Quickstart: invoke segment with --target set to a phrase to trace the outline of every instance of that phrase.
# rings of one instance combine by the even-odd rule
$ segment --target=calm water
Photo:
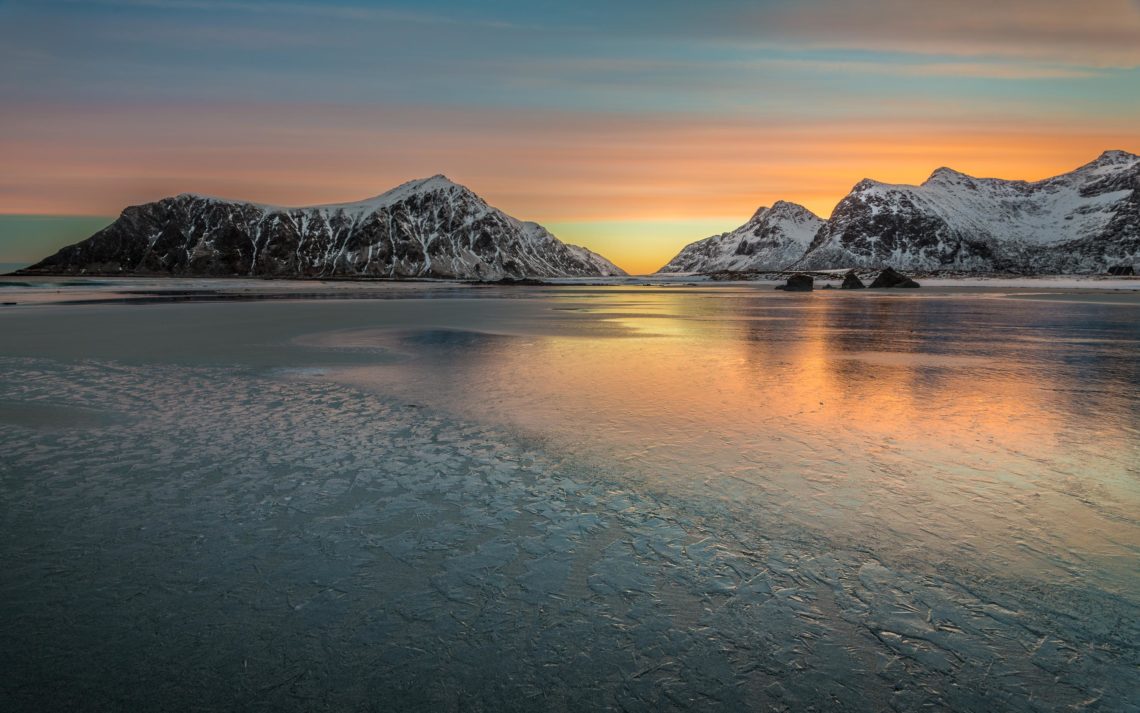
[[[0,501],[3,507],[0,706],[5,709],[526,710],[1137,710],[1140,656],[1140,301],[1133,296],[1047,295],[1025,300],[986,292],[792,295],[745,288],[563,288],[405,292],[390,300],[20,307],[0,311]]]

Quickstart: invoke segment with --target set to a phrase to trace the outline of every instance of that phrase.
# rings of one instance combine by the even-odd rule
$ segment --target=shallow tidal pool
[[[1014,300],[996,290],[787,294],[743,286],[563,287],[396,290],[386,298],[0,307],[0,706],[1,710],[862,711],[1130,711],[1140,703],[1140,299],[1047,294]]]

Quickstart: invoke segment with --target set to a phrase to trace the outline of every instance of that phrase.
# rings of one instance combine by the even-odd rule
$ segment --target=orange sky
[[[42,105],[7,109],[0,147],[7,168],[0,178],[0,214],[114,215],[124,206],[187,191],[287,205],[345,201],[375,195],[403,181],[442,172],[516,217],[541,222],[566,241],[582,244],[609,257],[632,274],[657,270],[688,242],[741,225],[757,207],[782,199],[798,202],[824,217],[857,181],[866,176],[889,182],[922,182],[937,166],[948,165],[970,174],[1035,180],[1070,170],[1110,148],[1140,151],[1136,128],[1127,122],[1101,121],[1090,131],[1059,120],[1012,126],[999,122],[837,121],[716,120],[705,117],[469,110],[459,119],[447,110],[389,110],[341,107],[238,106],[86,107],[80,116],[68,106]]]
[[[372,196],[410,179],[444,173],[518,218],[539,221],[563,239],[593,248],[632,272],[654,271],[688,242],[741,225],[759,206],[781,199],[799,202],[824,217],[860,178],[918,183],[943,164],[973,174],[1036,180],[1070,170],[1109,149],[1140,150],[1140,0],[860,0],[642,0],[545,3],[526,0],[290,0],[9,0],[0,8],[0,263],[86,236],[51,232],[51,221],[4,218],[13,215],[116,215],[123,206],[188,191],[287,205],[345,201]],[[12,225],[44,227],[36,236]]]

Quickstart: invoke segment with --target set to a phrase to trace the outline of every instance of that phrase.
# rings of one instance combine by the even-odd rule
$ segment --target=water
[[[3,519],[0,705],[6,710],[184,708],[328,710],[1137,710],[1140,525],[1140,301],[1133,296],[1053,293],[1015,299],[990,291],[789,295],[741,287],[406,290],[387,300],[18,307],[0,311],[0,476]]]

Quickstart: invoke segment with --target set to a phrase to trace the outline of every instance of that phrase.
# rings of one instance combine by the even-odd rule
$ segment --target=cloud
[[[781,198],[801,201],[824,214],[860,177],[871,176],[888,181],[918,181],[939,165],[951,165],[971,173],[1037,178],[1077,166],[1110,147],[1138,150],[1132,122],[1103,120],[1078,126],[1052,118],[1001,124],[985,118],[901,121],[882,115],[863,119],[752,120],[654,114],[616,114],[478,109],[407,109],[285,105],[49,106],[11,107],[0,120],[0,152],[5,156],[10,180],[0,179],[0,212],[115,213],[124,205],[189,190],[281,204],[335,202],[373,195],[409,178],[442,172],[466,183],[521,217],[540,220],[667,219],[750,214],[759,204]]]
[[[785,42],[808,47],[976,57],[1009,57],[1094,67],[1140,67],[1140,4],[1132,0],[958,0],[954,2],[917,2],[905,0],[872,0],[858,3],[832,0],[810,0],[764,7],[760,11],[739,7],[731,32],[726,26],[726,37],[748,37]]]
[[[504,20],[467,20],[453,14],[446,13],[416,12],[384,6],[341,4],[326,2],[259,2],[236,0],[62,0],[67,4],[100,5],[114,7],[175,11],[200,11],[214,14],[229,13],[286,16],[290,15],[348,21],[389,22],[432,25],[447,24],[473,24],[495,28],[511,28],[519,26]]]
[[[912,61],[896,60],[854,61],[795,59],[781,59],[757,60],[752,66],[769,70],[792,70],[811,71],[832,74],[855,74],[906,77],[961,77],[1003,80],[1079,79],[1106,76],[1106,70],[1094,68],[1048,65],[1019,62]]]
[[[124,206],[189,191],[291,206],[362,199],[412,178],[444,173],[470,187],[513,216],[566,227],[567,236],[631,265],[664,264],[673,250],[659,226],[685,220],[694,234],[669,238],[681,243],[741,224],[758,206],[791,199],[824,216],[861,177],[906,183],[921,182],[936,166],[949,165],[971,174],[1036,179],[1070,170],[1111,147],[1140,152],[1140,139],[1129,117],[1065,121],[1053,115],[1005,122],[989,116],[900,119],[888,109],[867,118],[752,119],[656,113],[610,113],[472,108],[407,108],[288,104],[187,104],[151,105],[109,103],[6,106],[0,117],[0,151],[8,170],[0,176],[0,213],[116,215]],[[640,234],[643,247],[627,246],[625,236]]]
[[[617,4],[607,0],[580,0],[575,3],[536,3],[531,0],[492,0],[475,4],[444,0],[418,3],[414,6],[374,3],[232,0],[62,0],[73,6],[105,5],[143,10],[196,11],[215,16],[237,14],[322,19],[352,23],[392,22],[430,25],[457,24],[478,28],[544,32],[552,38],[618,36],[632,39],[666,36],[683,42],[696,40],[822,50],[850,50],[980,58],[1012,58],[1076,66],[1132,68],[1140,65],[1140,3],[1135,0],[914,0],[714,0],[698,3],[687,0],[631,0]]]
[[[832,76],[869,75],[896,77],[961,77],[1004,80],[1080,79],[1109,76],[1114,70],[1089,67],[1078,67],[1012,60],[990,61],[958,61],[892,56],[869,60],[835,60],[793,57],[783,53],[778,56],[763,56],[757,59],[738,58],[718,59],[678,59],[593,56],[589,57],[536,58],[514,69],[519,78],[528,77],[532,83],[563,81],[571,82],[593,76],[595,82],[625,78],[638,78],[646,82],[658,77],[692,76],[699,72],[715,73],[722,83],[732,84],[738,80],[751,83],[755,88],[762,79],[797,73],[823,74]],[[475,65],[499,73],[509,68],[507,59],[481,62]]]

